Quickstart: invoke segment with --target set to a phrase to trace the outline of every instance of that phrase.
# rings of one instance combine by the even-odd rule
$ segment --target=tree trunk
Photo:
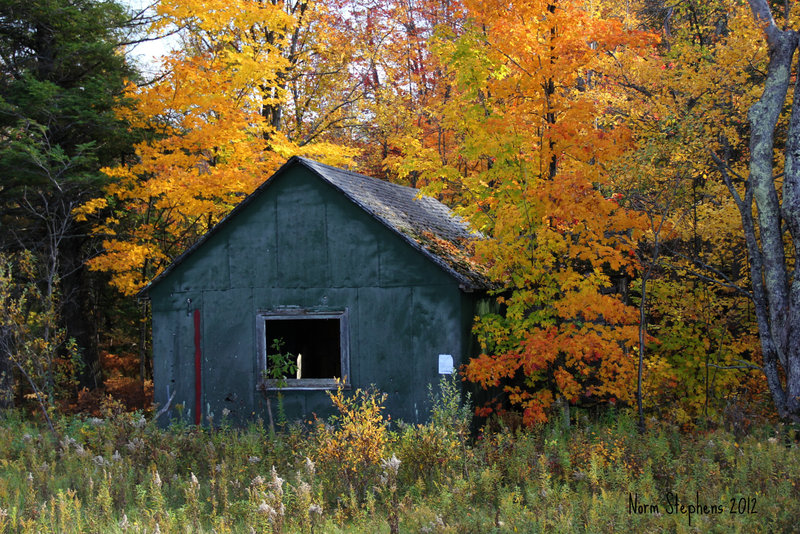
[[[98,357],[98,348],[96,342],[96,328],[93,323],[90,311],[92,307],[89,274],[84,263],[86,258],[84,240],[79,237],[68,237],[63,243],[59,250],[60,262],[61,300],[59,312],[68,337],[74,338],[79,348],[84,366],[79,376],[80,385],[90,388],[98,387],[96,380],[96,372]],[[72,233],[82,233],[73,229]]]
[[[782,206],[775,185],[774,168],[775,129],[786,101],[791,75],[791,64],[798,46],[798,35],[794,30],[778,30],[766,0],[749,0],[755,19],[764,26],[769,50],[769,67],[762,97],[750,108],[748,116],[751,128],[749,177],[746,184],[744,200],[740,197],[730,181],[726,182],[738,205],[743,225],[750,261],[754,306],[763,356],[763,369],[780,418],[800,422],[800,280],[795,276],[791,284],[787,265],[793,264],[800,246],[800,99],[800,84],[796,84],[785,153],[785,165]],[[787,262],[784,239],[787,228],[793,241],[793,253]],[[753,201],[757,210],[757,219],[753,218]]]

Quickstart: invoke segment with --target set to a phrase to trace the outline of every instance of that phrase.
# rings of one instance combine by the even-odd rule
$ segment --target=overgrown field
[[[435,402],[432,423],[422,426],[387,426],[380,410],[381,396],[373,392],[334,395],[341,414],[332,420],[282,426],[274,435],[259,423],[240,430],[215,420],[215,430],[179,425],[163,431],[139,414],[128,414],[109,402],[102,418],[56,417],[57,442],[47,428],[13,412],[0,415],[0,532],[317,532],[426,532],[430,533],[555,532],[795,532],[800,516],[800,457],[796,429],[782,426],[758,429],[744,438],[720,429],[688,435],[655,425],[642,437],[624,411],[593,421],[579,415],[568,427],[560,420],[534,430],[485,432],[472,438],[466,430],[467,414],[446,386]]]

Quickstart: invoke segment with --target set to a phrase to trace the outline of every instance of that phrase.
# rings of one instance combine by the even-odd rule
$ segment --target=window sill
[[[258,389],[262,391],[275,391],[298,390],[334,390],[338,389],[340,385],[345,390],[350,389],[350,384],[341,382],[334,379],[284,379],[284,387],[277,387],[277,380],[262,380],[258,385]]]

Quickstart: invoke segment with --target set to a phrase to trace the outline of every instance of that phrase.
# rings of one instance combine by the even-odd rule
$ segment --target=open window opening
[[[263,386],[269,389],[277,388],[302,389],[325,389],[337,387],[337,379],[347,379],[349,363],[346,312],[324,313],[297,310],[290,312],[272,312],[259,314],[259,344],[262,348],[261,368],[265,375]]]

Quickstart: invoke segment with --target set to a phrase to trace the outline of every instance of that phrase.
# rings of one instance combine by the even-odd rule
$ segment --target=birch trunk
[[[800,422],[800,281],[787,265],[794,265],[800,243],[800,100],[800,85],[796,84],[785,150],[785,170],[782,199],[778,196],[774,174],[775,129],[786,102],[792,70],[792,62],[798,47],[798,32],[778,29],[766,0],[749,0],[755,19],[763,25],[769,49],[769,66],[762,96],[750,109],[748,116],[751,129],[749,174],[744,199],[737,198],[749,253],[754,302],[763,356],[764,370],[777,411],[782,418]],[[788,259],[784,239],[787,229],[793,242]],[[758,216],[753,218],[753,202]]]

